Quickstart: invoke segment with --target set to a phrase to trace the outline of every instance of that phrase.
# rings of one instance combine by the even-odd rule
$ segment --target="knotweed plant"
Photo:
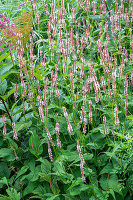
[[[132,149],[133,145],[133,65],[133,38],[132,34],[133,16],[133,4],[132,0],[97,1],[89,0],[63,1],[49,0],[42,1],[34,0],[30,1],[18,2],[16,9],[11,14],[8,8],[2,13],[0,10],[0,29],[1,33],[0,44],[1,48],[0,57],[0,125],[1,129],[0,134],[0,199],[24,199],[22,200],[32,199],[83,200],[87,199],[92,200],[109,200],[132,199],[133,195],[133,153]],[[14,44],[14,49],[10,48],[9,44]],[[13,4],[17,1],[12,0]],[[5,4],[2,3],[4,9]]]

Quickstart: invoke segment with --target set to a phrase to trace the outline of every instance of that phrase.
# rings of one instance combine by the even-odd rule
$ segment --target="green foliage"
[[[95,1],[89,1],[91,6],[87,8],[86,1],[71,0],[61,1],[22,1],[7,0],[9,1],[0,0],[0,14],[4,13],[11,21],[16,23],[16,33],[22,32],[22,42],[21,47],[25,50],[23,55],[23,49],[16,48],[12,50],[7,46],[0,54],[0,200],[28,200],[32,199],[49,200],[75,200],[79,199],[84,200],[131,200],[133,196],[133,92],[133,65],[132,54],[133,50],[132,39],[132,9],[131,1],[116,1],[96,1],[96,14],[95,11]],[[17,37],[11,41],[21,43]]]

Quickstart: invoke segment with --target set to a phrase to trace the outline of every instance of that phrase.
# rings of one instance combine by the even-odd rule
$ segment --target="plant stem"
[[[6,106],[4,99],[0,96],[0,100],[1,100],[4,106],[9,117],[10,119],[12,124],[12,118]]]

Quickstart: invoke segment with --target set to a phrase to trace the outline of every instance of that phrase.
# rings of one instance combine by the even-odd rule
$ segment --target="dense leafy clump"
[[[133,4],[131,0],[125,1],[100,0],[94,1],[90,0],[62,1],[50,0],[17,2],[12,0],[4,1],[1,0],[0,19],[0,132],[0,199],[5,200],[25,200],[29,199],[52,200],[75,200],[79,199],[84,200],[121,200],[131,200],[133,196],[133,116],[133,38],[132,34],[133,14]]]

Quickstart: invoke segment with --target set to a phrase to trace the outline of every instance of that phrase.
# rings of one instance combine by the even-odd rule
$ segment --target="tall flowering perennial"
[[[48,113],[48,108],[47,110],[48,104],[48,100],[47,96],[48,90],[47,91],[48,81],[49,81],[47,76],[46,81],[46,87],[44,84],[43,97],[43,104],[45,107],[45,113],[47,117]]]
[[[33,65],[33,42],[31,34],[30,36],[30,64],[32,77],[34,80],[34,76]]]
[[[114,113],[115,111],[115,125],[117,125],[118,127],[119,123],[118,114],[117,105],[115,103]]]
[[[72,133],[73,130],[68,118],[68,115],[65,108],[64,109],[64,117],[66,118],[67,124],[67,129],[69,133],[69,134],[73,134]]]
[[[27,3],[25,2],[22,3],[18,5],[18,9],[19,9]]]
[[[49,132],[47,127],[45,123],[45,127],[47,134],[48,137],[51,142],[52,146],[54,146],[54,145],[50,132]]]
[[[84,106],[86,107],[86,89],[83,85],[82,89],[83,95],[84,100],[83,101]]]
[[[82,122],[83,114],[83,107],[82,105],[82,110],[80,118],[80,119],[78,124],[79,128]]]
[[[96,1],[93,1],[93,14],[95,17],[96,11]]]
[[[18,140],[18,137],[15,129],[15,125],[14,116],[12,116],[12,121],[13,119],[12,126],[13,131],[14,135],[13,138],[16,140]]]
[[[59,138],[59,121],[57,119],[56,125],[56,129],[55,127],[57,138],[57,144],[61,149],[61,142]],[[58,118],[58,113],[56,113],[56,117]]]
[[[39,102],[39,113],[41,120],[42,124],[44,121],[44,115],[43,111],[42,100],[40,94],[37,96],[37,98]]]
[[[132,64],[131,66],[131,75],[132,87],[133,85],[133,73]]]
[[[80,166],[82,177],[83,182],[86,182],[84,174],[83,169],[85,162],[82,155],[81,150],[79,143],[79,141],[77,141],[77,150],[79,154],[80,159],[81,157]]]
[[[103,115],[103,120],[105,129],[105,133],[107,136],[108,133],[106,121],[106,117],[104,116]]]
[[[26,96],[25,87],[24,77],[23,74],[22,70],[23,64],[22,56],[20,54],[19,58],[19,62],[20,72],[20,77],[23,90],[24,96]]]
[[[48,144],[48,151],[49,157],[51,161],[52,162],[53,162],[53,158],[52,151],[50,147],[49,141],[50,140],[46,139]]]
[[[84,124],[83,131],[84,135],[86,132],[87,120],[86,116],[86,112],[84,110]]]
[[[17,155],[17,154],[14,148],[13,147],[12,145],[11,147],[12,149],[16,158],[17,161],[19,158]]]
[[[115,95],[116,91],[116,68],[114,66],[112,74],[113,82],[112,86],[113,88],[113,92]]]
[[[38,7],[35,2],[35,0],[33,0],[33,6],[35,13],[37,25],[39,28],[39,14]]]
[[[59,88],[58,90],[57,83],[57,63],[55,66],[55,74],[53,80],[55,87],[55,95],[56,95],[58,99],[60,99]]]
[[[95,72],[92,66],[90,66],[90,68],[92,72],[93,76],[92,76],[94,91],[95,89],[95,100],[97,104],[99,101],[98,93],[99,91],[99,96],[101,96],[101,93],[99,84],[97,80],[97,78],[95,74]]]
[[[128,93],[127,92],[128,84],[127,73],[126,75],[125,83],[124,87],[125,101],[125,114],[127,117],[127,113],[128,101]]]

